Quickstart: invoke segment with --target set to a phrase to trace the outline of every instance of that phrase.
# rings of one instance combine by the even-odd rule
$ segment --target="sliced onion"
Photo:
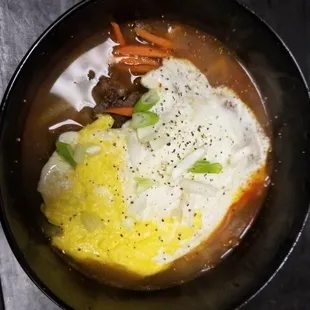
[[[143,128],[141,128],[137,129],[137,132],[139,140],[143,143],[146,143],[152,140],[156,137],[156,132],[158,129],[159,122],[154,126],[150,126]]]
[[[144,147],[140,142],[137,136],[136,132],[131,132],[127,137],[127,146],[130,159],[132,165],[135,167],[142,161],[145,156],[145,153],[146,151]]]
[[[180,206],[172,210],[171,215],[171,217],[176,219],[179,222],[181,222],[183,217],[183,212],[181,207]]]
[[[71,131],[63,133],[59,137],[59,141],[62,142],[67,143],[73,146],[77,144],[78,140],[78,132]]]
[[[87,154],[93,156],[91,155],[96,155],[100,153],[101,151],[101,147],[97,145],[91,145],[93,146],[89,146],[86,148],[86,152]]]
[[[202,147],[201,149],[196,150],[193,152],[180,162],[172,172],[172,179],[175,180],[179,178],[185,173],[200,159],[205,155],[205,151]]]
[[[154,126],[147,126],[149,127],[141,128],[137,129],[137,132],[139,140],[143,143],[147,143],[148,142],[156,137],[156,130]]]
[[[107,203],[111,203],[112,202],[114,197],[110,190],[107,187],[103,186],[100,186],[96,187],[94,191],[95,193],[104,197]]]
[[[202,195],[215,196],[218,191],[218,189],[210,184],[206,184],[202,182],[192,180],[188,179],[182,179],[180,182],[180,186],[186,191],[190,193]]]
[[[145,193],[142,193],[136,197],[133,204],[130,204],[129,208],[128,209],[129,213],[137,216],[142,217],[143,213],[147,206],[147,201]]]
[[[182,218],[182,222],[185,221],[188,225],[192,225],[193,223],[193,216],[194,212],[188,212],[190,203],[190,198],[189,196],[191,193],[183,189],[183,192],[181,198],[180,204],[180,208],[182,211],[183,216]],[[180,183],[181,183],[180,185],[182,184],[182,180]]]
[[[81,213],[80,218],[83,225],[87,230],[89,232],[93,232],[104,227],[102,219],[97,215],[96,214],[85,211]]]
[[[78,164],[82,164],[84,162],[86,154],[86,150],[84,146],[80,144],[78,144],[75,149],[73,157],[74,161]]]
[[[157,136],[157,137],[150,141],[149,142],[151,147],[154,151],[161,148],[162,147],[168,143],[171,139],[170,139],[166,136]]]
[[[123,221],[123,225],[126,229],[130,229],[132,228],[134,224],[134,220],[132,218],[128,218]]]

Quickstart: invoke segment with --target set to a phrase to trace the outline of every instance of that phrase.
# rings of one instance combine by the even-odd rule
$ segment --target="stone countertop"
[[[38,36],[63,12],[79,1],[75,0],[0,0],[0,99],[9,80],[21,59]],[[285,265],[274,279],[244,310],[305,310],[310,309],[310,224],[309,222],[297,246]],[[241,0],[270,23],[273,28],[277,31],[287,44],[297,59],[308,81],[310,80],[310,1],[305,0]],[[0,273],[6,310],[60,310],[48,298],[43,295],[27,277],[15,259],[0,228]]]

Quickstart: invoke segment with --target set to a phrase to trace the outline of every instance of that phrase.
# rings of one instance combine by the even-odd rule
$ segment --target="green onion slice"
[[[135,177],[135,181],[137,182],[137,186],[136,189],[138,194],[144,191],[145,191],[154,185],[156,183],[151,179],[139,177]]]
[[[222,172],[222,165],[218,163],[211,163],[206,160],[199,160],[187,171],[194,173],[207,173],[218,174]]]
[[[67,162],[74,168],[76,167],[76,163],[74,159],[74,153],[73,149],[71,145],[60,141],[57,141],[56,144],[56,149],[58,154]]]
[[[154,89],[149,91],[143,95],[142,96],[135,105],[134,108],[134,112],[144,112],[149,110],[156,104],[161,100],[160,95],[158,91]]]
[[[131,122],[131,127],[135,129],[141,128],[154,125],[159,121],[159,116],[152,112],[148,111],[146,112],[138,112],[133,114]]]

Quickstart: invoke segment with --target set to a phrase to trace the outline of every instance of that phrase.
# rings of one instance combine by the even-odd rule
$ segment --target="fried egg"
[[[150,110],[159,116],[159,120],[155,125],[133,130],[130,120],[119,129],[112,129],[113,119],[108,115],[101,115],[96,121],[77,132],[68,132],[61,135],[58,140],[70,144],[73,148],[79,145],[89,145],[97,151],[73,168],[55,151],[42,171],[38,189],[44,200],[43,211],[49,222],[61,228],[63,233],[52,238],[53,245],[77,261],[90,259],[103,266],[116,266],[140,277],[151,276],[169,268],[174,261],[187,254],[206,240],[220,225],[231,206],[242,197],[242,192],[253,180],[266,163],[270,142],[252,112],[231,90],[222,87],[212,88],[206,78],[190,61],[174,58],[163,60],[163,65],[142,77],[141,82],[144,87],[158,91],[161,100]],[[221,173],[193,173],[188,171],[197,161],[202,159],[221,165]]]

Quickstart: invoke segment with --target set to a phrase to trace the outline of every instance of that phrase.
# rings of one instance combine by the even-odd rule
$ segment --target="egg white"
[[[263,130],[250,110],[233,92],[226,88],[212,88],[207,79],[193,64],[186,60],[171,58],[164,61],[162,67],[149,73],[142,78],[141,82],[147,89],[157,89],[161,95],[161,101],[151,109],[160,116],[160,122],[154,126],[140,129],[132,133],[135,147],[141,156],[137,162],[134,147],[130,146],[126,172],[124,191],[129,205],[129,213],[137,215],[142,219],[160,222],[165,217],[170,217],[177,213],[182,215],[182,222],[192,223],[195,212],[199,211],[202,215],[202,227],[191,239],[184,241],[184,246],[172,255],[159,255],[155,258],[162,263],[170,262],[190,251],[204,240],[219,226],[235,199],[239,189],[246,186],[255,172],[265,165],[270,143]],[[195,162],[202,158],[222,165],[223,171],[219,174],[195,174],[186,172]],[[156,185],[140,194],[135,193],[135,176],[153,179]],[[127,131],[129,126],[125,125],[123,130]]]

